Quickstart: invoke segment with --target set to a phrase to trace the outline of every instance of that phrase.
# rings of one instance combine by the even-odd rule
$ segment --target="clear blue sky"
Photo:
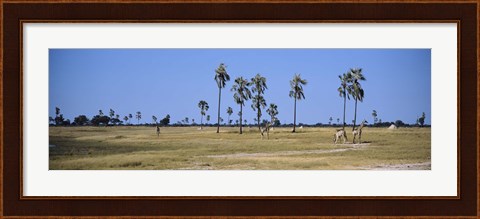
[[[236,121],[239,107],[233,100],[233,94],[230,90],[236,77],[252,78],[258,73],[267,78],[268,90],[264,93],[267,103],[277,103],[281,123],[293,123],[293,100],[288,96],[290,88],[289,81],[296,72],[309,82],[304,88],[306,99],[297,102],[297,123],[328,123],[329,117],[342,120],[343,110],[343,99],[339,97],[337,89],[340,84],[338,76],[352,68],[361,67],[367,80],[362,83],[365,93],[364,101],[358,104],[357,120],[365,119],[372,124],[372,110],[376,110],[383,122],[401,120],[406,123],[413,123],[422,112],[426,112],[426,123],[430,125],[431,95],[431,49],[49,49],[49,116],[55,117],[55,107],[59,107],[64,117],[70,119],[82,114],[90,118],[97,114],[100,108],[107,116],[110,108],[115,110],[122,118],[129,113],[142,112],[142,122],[152,123],[152,114],[160,119],[170,113],[172,124],[187,117],[200,123],[200,113],[197,105],[200,100],[206,100],[211,108],[207,113],[215,121],[218,104],[218,88],[214,80],[215,70],[220,63],[225,63],[231,79],[222,91],[221,116],[227,121],[226,107],[230,106],[234,109],[231,119]],[[251,124],[256,114],[251,108],[250,100],[244,108],[244,116]],[[350,99],[347,103],[347,123],[352,123],[354,111],[354,101]],[[263,117],[267,120],[268,116],[264,109]]]

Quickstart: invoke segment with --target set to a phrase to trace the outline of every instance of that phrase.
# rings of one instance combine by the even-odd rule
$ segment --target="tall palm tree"
[[[242,77],[239,77],[235,79],[235,83],[230,90],[234,92],[234,96],[233,96],[236,103],[240,105],[240,109],[239,113],[240,119],[239,118],[240,124],[240,134],[242,134],[242,117],[243,107],[245,103],[245,101],[251,98],[251,93],[248,87],[250,84],[247,80]]]
[[[128,116],[125,116],[123,119],[125,120],[125,124],[127,124],[128,118]]]
[[[266,111],[270,116],[271,117],[271,121],[272,123],[275,122],[276,118],[276,114],[277,116],[279,112],[278,113],[278,108],[276,104],[272,103],[270,103],[269,107]]]
[[[266,102],[263,96],[264,91],[268,88],[266,84],[266,78],[261,76],[262,75],[258,74],[256,76],[251,79],[252,91],[255,95],[252,99],[252,104],[251,106],[254,111],[257,111],[257,125],[259,130],[261,129],[260,124],[261,117],[262,115],[261,108],[265,108],[266,106]]]
[[[228,117],[228,121],[229,125],[231,124],[230,119],[231,114],[233,114],[233,109],[230,107],[228,107],[227,110]]]
[[[141,117],[141,112],[139,111],[137,112],[136,113],[137,125],[139,124],[139,120],[143,117]]]
[[[206,113],[207,110],[208,112],[209,107],[208,103],[204,100],[201,100],[198,104],[199,109],[200,107],[201,113],[201,125],[200,129],[204,128],[203,127],[203,117]]]
[[[156,125],[157,123],[157,118],[154,114],[152,117],[152,121],[153,120]]]
[[[353,68],[355,69],[350,69],[351,78],[349,88],[351,90],[351,94],[355,100],[355,111],[353,123],[353,130],[355,129],[356,123],[357,103],[358,101],[363,102],[364,95],[364,91],[361,86],[360,81],[365,81],[366,79],[363,74],[361,68]]]
[[[129,120],[130,125],[131,123],[131,119],[133,118],[132,114],[129,114],[128,116]]]
[[[226,82],[230,80],[230,76],[228,74],[226,70],[226,67],[224,63],[221,63],[217,69],[215,70],[215,74],[216,73],[214,78],[216,82],[219,89],[218,107],[217,126],[217,133],[219,133],[220,121],[220,113],[221,93],[221,89],[225,87],[226,83]]]
[[[344,130],[345,128],[346,122],[345,124],[346,108],[346,100],[347,98],[350,99],[350,94],[351,92],[349,88],[348,87],[348,83],[350,82],[351,78],[351,73],[349,72],[338,76],[340,80],[341,84],[338,90],[340,97],[343,97],[344,101],[343,121],[343,123],[342,129]]]
[[[305,85],[307,84],[307,80],[301,78],[300,74],[295,74],[293,78],[290,82],[291,90],[289,93],[289,96],[293,98],[294,98],[294,121],[293,128],[292,132],[295,132],[296,122],[296,104],[297,100],[305,99],[304,93],[303,90],[303,85]]]

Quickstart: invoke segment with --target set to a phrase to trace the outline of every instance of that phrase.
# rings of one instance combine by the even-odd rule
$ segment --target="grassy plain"
[[[431,169],[431,128],[401,128],[394,130],[367,127],[363,128],[362,144],[352,144],[352,134],[348,130],[348,143],[334,145],[333,140],[334,128],[309,128],[297,129],[297,133],[291,133],[291,128],[275,128],[271,130],[269,139],[262,139],[257,127],[244,128],[244,134],[240,135],[237,127],[221,127],[221,133],[217,134],[215,127],[204,127],[203,131],[195,127],[161,127],[161,135],[157,137],[155,127],[118,126],[120,127],[50,127],[49,168],[53,170],[75,169],[88,170],[122,169],[165,170],[169,169],[204,170],[343,170],[368,169],[393,170]]]

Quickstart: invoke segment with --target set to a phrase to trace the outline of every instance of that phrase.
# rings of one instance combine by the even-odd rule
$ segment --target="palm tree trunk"
[[[242,134],[242,104],[240,104],[240,134]]]
[[[341,129],[345,130],[345,122],[346,108],[346,100],[345,91],[344,93],[344,107],[343,122],[343,128]]]
[[[353,129],[351,130],[355,130],[356,123],[356,119],[357,107],[357,98],[355,98],[355,109],[354,120]]]
[[[296,122],[296,97],[294,97],[294,121],[293,128],[292,132],[295,132]]]
[[[220,111],[221,95],[221,89],[219,86],[219,92],[218,105],[218,109],[217,124],[217,132],[215,133],[219,133],[220,121]]]
[[[257,105],[257,111],[258,109],[257,114],[257,124],[259,131],[261,130],[260,123],[260,107],[258,103]]]
[[[201,129],[203,129],[203,115],[201,115]]]

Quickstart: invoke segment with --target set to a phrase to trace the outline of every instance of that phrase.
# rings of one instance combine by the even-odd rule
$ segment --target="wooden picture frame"
[[[451,217],[474,218],[480,217],[480,172],[478,131],[480,114],[478,102],[480,96],[478,74],[479,61],[478,56],[478,35],[480,6],[478,1],[407,1],[365,2],[347,1],[339,3],[327,1],[262,1],[252,2],[240,0],[226,1],[116,1],[100,2],[79,0],[81,1],[6,1],[0,2],[2,22],[1,28],[1,94],[2,106],[0,111],[1,141],[0,151],[2,158],[0,173],[1,184],[0,191],[0,218],[49,217],[100,217],[108,218],[121,216],[140,217],[215,217],[252,216],[289,218],[294,217],[317,216],[328,218],[353,216],[368,217]],[[23,124],[22,85],[22,22],[35,22],[164,22],[286,22],[290,23],[313,22],[379,22],[388,23],[407,22],[411,23],[426,22],[458,22],[458,49],[459,53],[458,66],[459,81],[458,128],[458,197],[188,197],[24,197],[22,190],[22,128]]]

